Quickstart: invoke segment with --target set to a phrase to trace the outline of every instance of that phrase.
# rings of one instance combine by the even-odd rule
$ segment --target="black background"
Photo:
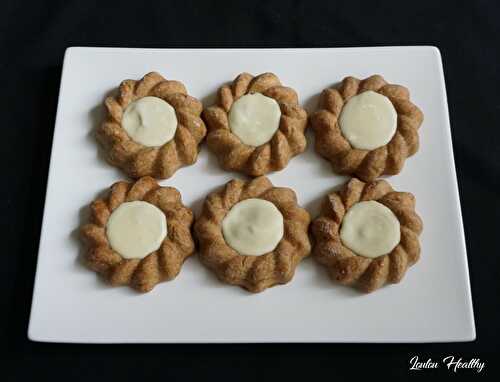
[[[500,12],[494,1],[433,1],[305,2],[245,1],[193,3],[189,1],[165,1],[151,2],[137,0],[128,2],[66,1],[36,2],[4,1],[0,15],[0,129],[1,208],[2,260],[0,264],[1,283],[0,346],[9,352],[0,361],[2,379],[17,381],[43,377],[69,380],[116,380],[164,378],[203,379],[287,379],[292,375],[301,378],[324,378],[340,380],[361,375],[370,378],[378,374],[388,377],[430,376],[433,371],[408,372],[410,356],[441,358],[451,353],[466,358],[478,357],[487,362],[483,377],[492,375],[499,369],[496,354],[499,338],[498,280],[499,276],[500,162],[499,34]],[[404,345],[294,344],[284,345],[67,345],[32,343],[26,337],[62,61],[65,47],[73,46],[184,47],[322,47],[404,45],[438,45],[443,57],[455,155],[467,243],[478,340],[469,343]],[[437,373],[449,377],[452,373],[442,369]]]

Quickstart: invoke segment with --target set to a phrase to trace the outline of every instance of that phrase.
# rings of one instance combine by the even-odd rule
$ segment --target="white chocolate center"
[[[390,142],[397,128],[397,113],[391,101],[386,97],[373,91],[367,91],[352,97],[344,106],[340,115],[339,122],[342,133],[352,146],[357,149],[372,150],[385,145]]]
[[[274,99],[258,93],[244,95],[233,103],[229,112],[229,125],[231,130],[244,144],[252,146],[259,146],[269,142],[279,127],[281,112],[279,105]]]
[[[222,230],[224,238],[228,245],[240,254],[258,256],[265,254],[274,250],[283,237],[284,231],[283,216],[276,206],[271,202],[261,199],[252,198],[240,202],[234,205],[222,221]]]
[[[173,139],[177,128],[177,119],[175,109],[167,102],[157,97],[147,96],[132,102],[126,108],[122,118],[122,126],[131,138],[134,141],[148,147],[156,147],[161,146]]]
[[[371,258],[375,258],[390,253],[400,241],[400,223],[392,211],[381,203],[374,201],[363,201],[355,204],[348,210],[343,219],[340,233],[340,237],[343,244],[359,255]]]
[[[149,254],[159,249],[167,234],[167,221],[163,212],[155,206],[149,203],[141,201],[124,202],[112,212],[107,223],[106,232],[110,246],[123,257],[127,259],[141,259],[145,257]]]

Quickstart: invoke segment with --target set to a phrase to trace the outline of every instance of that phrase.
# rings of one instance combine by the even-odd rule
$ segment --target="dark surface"
[[[220,378],[227,376],[233,379],[288,378],[288,374],[313,379],[320,373],[330,380],[364,373],[368,378],[379,373],[389,377],[430,376],[435,371],[408,372],[410,356],[431,357],[437,360],[448,354],[469,358],[478,357],[487,362],[483,377],[497,372],[496,350],[500,339],[498,305],[500,256],[498,243],[500,212],[500,100],[498,96],[499,77],[500,13],[495,1],[457,2],[367,2],[362,6],[354,3],[268,2],[243,6],[234,1],[225,5],[219,2],[195,4],[188,1],[147,3],[142,1],[106,5],[96,2],[34,2],[8,1],[0,14],[0,63],[2,71],[0,98],[2,122],[1,164],[2,174],[1,202],[2,262],[0,267],[2,287],[1,344],[9,353],[0,360],[2,379],[17,381],[43,377],[72,381],[165,378]],[[326,47],[433,44],[440,48],[444,63],[455,155],[467,243],[478,340],[470,343],[415,345],[235,345],[215,346],[131,345],[127,346],[65,345],[32,343],[26,337],[62,61],[67,46],[190,47]],[[452,372],[441,369],[437,374],[453,376]]]

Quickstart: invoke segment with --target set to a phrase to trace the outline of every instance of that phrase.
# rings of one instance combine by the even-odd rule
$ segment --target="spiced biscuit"
[[[223,85],[218,92],[218,99],[216,104],[204,110],[203,115],[208,128],[207,142],[210,150],[215,153],[221,166],[227,170],[240,172],[252,176],[259,176],[285,168],[292,157],[302,153],[306,147],[306,140],[304,133],[307,123],[307,112],[298,105],[298,96],[293,89],[281,85],[279,78],[274,73],[264,73],[254,77],[247,73],[242,73],[229,85]]]
[[[423,112],[411,102],[408,89],[402,86],[387,83],[381,75],[374,75],[362,80],[352,77],[345,77],[337,88],[326,89],[321,93],[319,110],[311,116],[311,123],[315,137],[315,150],[322,156],[331,162],[334,171],[340,174],[353,175],[365,181],[372,181],[382,175],[397,175],[402,169],[406,158],[416,153],[419,146],[418,130],[423,120]]]
[[[372,292],[387,283],[399,283],[409,267],[416,263],[420,256],[419,236],[423,228],[422,221],[415,211],[415,198],[411,193],[394,191],[388,182],[381,180],[365,183],[353,177],[340,191],[328,194],[322,206],[320,216],[315,219],[311,225],[311,230],[315,240],[313,255],[315,259],[326,267],[332,279],[342,284],[355,286],[365,292]]]
[[[204,203],[202,212],[195,225],[195,234],[199,242],[200,249],[199,253],[202,263],[212,270],[224,282],[242,287],[252,292],[259,292],[278,284],[285,284],[291,280],[299,262],[310,253],[310,242],[308,237],[309,215],[306,210],[298,206],[295,192],[288,188],[274,187],[266,177],[259,177],[250,181],[232,180],[221,189],[208,195]]]
[[[202,103],[188,94],[182,82],[166,79],[156,72],[147,73],[141,80],[125,80],[120,84],[118,96],[107,97],[104,103],[106,110],[105,121],[97,128],[97,138],[104,149],[107,160],[133,178],[148,176],[163,179],[171,177],[179,167],[196,163],[200,143],[206,135],[206,127],[201,117]]]
[[[183,205],[179,191],[172,187],[161,187],[152,177],[143,177],[133,183],[122,181],[112,184],[107,198],[94,200],[90,206],[90,223],[83,225],[80,229],[82,239],[86,245],[85,262],[93,270],[100,274],[112,285],[128,285],[141,292],[148,292],[159,282],[174,279],[179,272],[185,259],[194,253],[195,246],[190,230],[194,220],[192,211]]]

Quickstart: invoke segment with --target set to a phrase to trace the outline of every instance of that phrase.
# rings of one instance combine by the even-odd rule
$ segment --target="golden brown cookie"
[[[97,130],[97,138],[104,148],[107,160],[112,164],[120,168],[132,178],[138,178],[144,176],[150,176],[161,179],[170,178],[180,167],[195,163],[198,155],[198,146],[206,134],[205,125],[201,118],[202,104],[195,98],[188,95],[185,86],[180,82],[166,79],[156,72],[147,73],[141,80],[124,80],[119,87],[119,94],[115,97],[107,97],[104,103],[107,111],[105,119]],[[165,101],[174,109],[177,120],[177,128],[172,139],[160,146],[147,146],[133,140],[122,125],[122,119],[129,104],[145,97],[156,97]]]
[[[423,228],[422,221],[415,211],[415,197],[410,193],[394,191],[388,182],[380,180],[369,183],[365,183],[353,177],[340,191],[328,194],[323,203],[320,215],[311,223],[311,228],[315,241],[313,252],[315,259],[326,267],[332,279],[342,284],[356,286],[365,292],[372,292],[387,283],[398,283],[403,277],[408,268],[417,262],[420,256],[419,236]],[[340,237],[340,232],[345,215],[356,203],[365,201],[376,201],[390,209],[400,223],[400,241],[390,253],[374,258],[365,257],[355,253],[344,244]]]
[[[232,171],[238,171],[251,176],[258,176],[283,169],[288,163],[292,157],[304,151],[306,147],[306,140],[304,133],[307,123],[307,114],[304,109],[299,106],[297,94],[293,89],[281,85],[279,78],[274,73],[264,73],[255,77],[247,73],[242,73],[229,85],[222,86],[218,92],[218,100],[216,104],[204,110],[203,115],[208,127],[207,143],[210,150],[214,152],[223,168]],[[245,145],[231,129],[228,116],[234,102],[242,96],[255,93],[260,93],[275,100],[279,105],[281,116],[279,122],[279,128],[268,142],[257,146]]]
[[[308,228],[310,221],[308,212],[297,205],[296,195],[291,189],[278,187],[274,187],[266,177],[259,177],[249,181],[233,180],[229,182],[221,189],[212,193],[206,198],[201,215],[195,225],[195,233],[200,245],[200,260],[209,268],[215,272],[219,279],[227,283],[241,286],[252,292],[259,292],[274,285],[288,283],[292,278],[299,262],[310,253],[310,242],[308,236]],[[223,234],[222,225],[225,218],[235,204],[253,198],[261,199],[270,202],[279,210],[283,217],[283,235],[276,247],[272,251],[259,256],[243,255],[228,245]]]
[[[81,237],[86,245],[85,262],[93,270],[99,273],[112,285],[128,285],[141,292],[148,292],[159,282],[174,279],[180,271],[182,265],[186,258],[193,254],[195,248],[190,229],[193,223],[193,214],[191,210],[183,205],[179,191],[172,187],[161,187],[152,177],[144,177],[133,183],[122,181],[113,184],[106,199],[98,199],[92,202],[90,206],[91,214],[90,223],[81,226]],[[159,249],[141,259],[135,258],[126,258],[111,248],[107,230],[109,218],[116,209],[126,202],[143,201],[157,207],[165,215],[168,232]]]
[[[408,89],[402,86],[387,83],[381,75],[374,75],[362,80],[352,77],[345,77],[339,87],[326,89],[321,93],[319,110],[311,116],[311,123],[315,136],[315,149],[322,156],[331,162],[334,171],[340,174],[353,175],[365,181],[371,181],[382,175],[391,175],[398,174],[402,169],[406,158],[416,153],[419,146],[418,130],[423,120],[423,114],[420,109],[411,102]],[[338,121],[345,105],[352,97],[370,90],[385,96],[389,99],[397,113],[397,124],[396,131],[389,143],[372,150],[358,149],[354,148],[341,132]]]

